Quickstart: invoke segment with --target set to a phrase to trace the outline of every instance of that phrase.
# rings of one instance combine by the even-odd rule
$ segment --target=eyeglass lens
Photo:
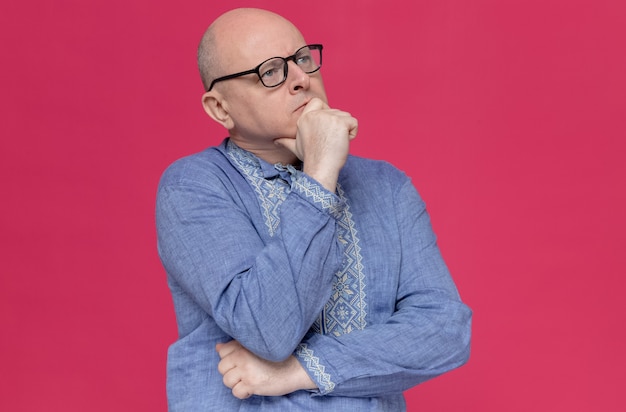
[[[278,57],[270,59],[260,66],[258,72],[261,80],[266,87],[274,87],[279,85],[286,79],[288,70],[287,65],[287,60],[293,60],[305,73],[311,73],[319,69],[321,62],[321,53],[319,49],[306,46],[297,51],[292,59],[286,59]]]

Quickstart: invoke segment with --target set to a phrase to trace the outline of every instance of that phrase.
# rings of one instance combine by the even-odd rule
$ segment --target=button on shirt
[[[332,193],[294,166],[268,163],[225,139],[221,145],[179,160],[166,170],[159,185],[156,211],[159,254],[164,265],[175,308],[179,337],[168,350],[167,371],[167,392],[170,411],[400,411],[406,409],[402,391],[465,363],[469,355],[471,311],[461,300],[440,253],[424,203],[406,175],[388,163],[349,156],[339,176],[336,194]],[[214,345],[234,339],[262,358],[277,362],[294,354],[319,389],[312,391],[299,391],[280,397],[253,396],[243,401],[234,397],[217,370],[219,358]]]

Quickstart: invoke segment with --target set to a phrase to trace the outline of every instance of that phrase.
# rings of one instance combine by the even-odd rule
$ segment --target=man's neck
[[[238,139],[230,138],[234,143],[241,148],[253,154],[259,158],[271,164],[279,163],[283,165],[290,165],[299,166],[301,162],[293,153],[286,148],[277,145],[269,147],[260,145],[254,145],[247,142],[243,142]]]

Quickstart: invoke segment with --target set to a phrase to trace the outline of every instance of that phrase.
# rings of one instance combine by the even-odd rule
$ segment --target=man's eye
[[[262,75],[263,78],[270,78],[276,75],[277,71],[276,69],[272,68],[273,69],[269,69],[263,72]]]
[[[284,65],[282,60],[278,59],[274,59],[263,66],[260,71],[260,75],[262,79],[271,79],[276,77],[281,76],[282,72],[284,69]]]
[[[311,56],[309,55],[306,55],[298,57],[296,61],[297,65],[304,66],[309,65],[311,62]]]

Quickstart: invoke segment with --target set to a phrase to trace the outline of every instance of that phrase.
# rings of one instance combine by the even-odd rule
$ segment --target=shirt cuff
[[[335,194],[326,189],[314,179],[299,170],[295,170],[292,166],[288,166],[288,168],[292,176],[292,182],[291,186],[292,192],[295,192],[315,205],[319,209],[332,215],[335,219],[339,219],[345,207],[345,202]]]
[[[307,344],[301,343],[296,349],[295,354],[296,358],[300,361],[311,378],[315,382],[319,389],[319,394],[324,395],[334,391],[335,385],[330,374],[325,372],[325,366],[320,363],[318,357],[314,356],[313,350],[309,348]]]

